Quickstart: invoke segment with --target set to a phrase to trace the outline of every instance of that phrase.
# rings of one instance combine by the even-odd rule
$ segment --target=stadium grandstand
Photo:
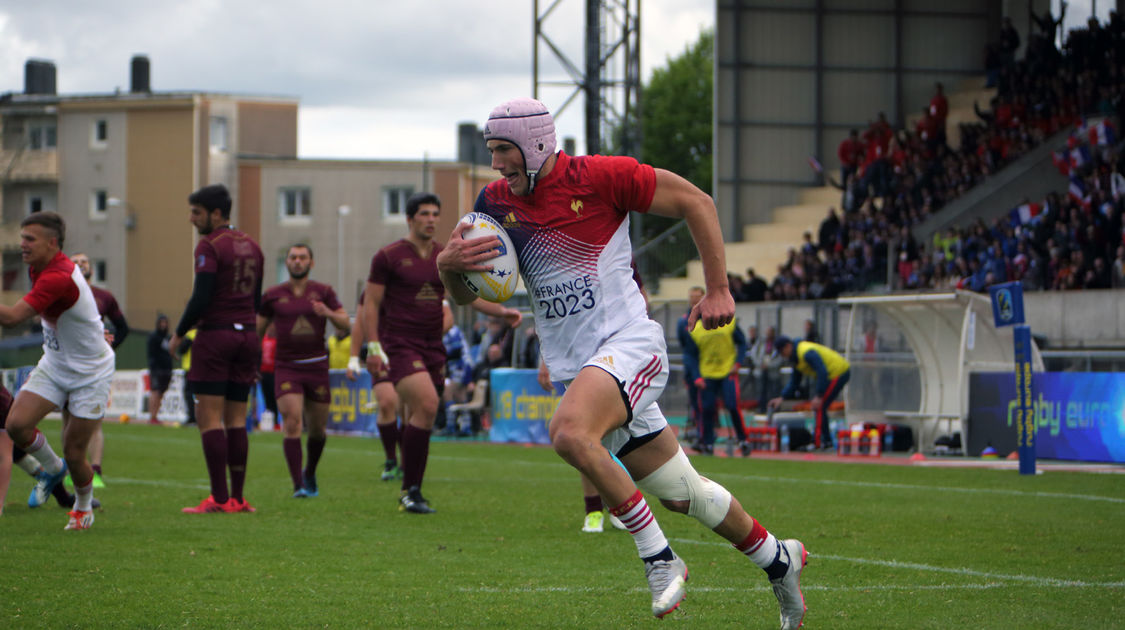
[[[981,350],[979,334],[991,326],[987,300],[989,286],[1015,281],[1023,289],[1047,397],[1057,390],[1055,372],[1087,373],[1095,381],[1125,367],[1121,290],[1125,287],[1125,234],[1122,230],[1125,184],[1120,165],[1120,124],[1125,108],[1120,62],[1125,56],[1125,22],[1115,10],[1081,17],[1081,3],[1069,3],[1070,22],[1062,20],[1058,3],[1041,3],[1002,16],[991,3],[949,5],[928,14],[924,8],[850,11],[831,3],[785,13],[733,3],[719,22],[717,45],[719,134],[744,136],[723,147],[723,135],[716,135],[717,152],[742,165],[726,167],[716,158],[718,205],[735,217],[731,230],[745,238],[727,243],[728,276],[743,325],[801,338],[810,323],[821,342],[849,355],[854,372],[837,425],[902,422],[914,429],[913,450],[975,454],[1000,443],[982,413],[975,414],[976,432],[968,427],[982,396],[970,386],[983,375],[1012,370],[1011,335],[989,328],[1007,343],[988,356],[966,357]],[[749,67],[784,75],[815,76],[808,96],[820,106],[805,119],[784,120],[783,111],[806,112],[795,98],[771,108],[758,99],[738,98],[757,80]],[[795,48],[724,47],[724,32],[767,34],[769,24],[806,17],[814,56]],[[692,262],[683,278],[661,278],[653,292],[659,318],[672,327],[681,307],[662,308],[663,300],[682,300],[689,286],[702,285],[699,264]],[[926,39],[934,56],[945,55],[944,67],[903,40],[926,22],[971,25],[979,37],[945,30],[948,40]],[[863,51],[845,50],[839,37],[845,26],[852,28],[846,41],[859,47],[866,35],[903,48],[894,69],[863,61]],[[772,151],[788,158],[787,181],[756,150],[745,150],[745,136],[782,140]],[[867,97],[866,125],[860,124],[856,98],[835,92],[846,81],[894,97],[884,102]],[[758,376],[748,378],[754,367],[744,370],[743,406],[765,418]],[[876,306],[875,299],[909,300],[918,295],[945,301],[945,306]],[[1068,451],[1074,458],[1107,457],[1105,449],[1079,450]],[[883,76],[886,86],[859,77],[861,72]],[[888,39],[887,16],[903,24]],[[976,44],[979,55],[967,59],[962,48]],[[812,144],[812,156],[801,156],[794,147]],[[943,373],[936,365],[947,361],[958,366]],[[950,399],[929,402],[940,388]],[[926,72],[923,57],[937,68]]]

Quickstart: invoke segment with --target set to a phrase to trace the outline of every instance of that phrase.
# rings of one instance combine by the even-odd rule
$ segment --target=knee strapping
[[[637,482],[638,487],[657,496],[663,500],[688,501],[688,513],[712,530],[725,519],[731,502],[731,494],[724,487],[699,475],[691,465],[686,455],[681,448],[676,455],[654,472]]]

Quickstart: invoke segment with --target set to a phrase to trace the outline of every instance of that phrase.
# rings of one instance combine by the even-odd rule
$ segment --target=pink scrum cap
[[[537,100],[529,98],[518,98],[503,103],[492,110],[484,128],[484,140],[496,139],[505,140],[512,143],[520,149],[525,161],[525,168],[529,178],[529,188],[533,190],[537,174],[548,158],[555,153],[557,145],[553,118],[544,104]]]

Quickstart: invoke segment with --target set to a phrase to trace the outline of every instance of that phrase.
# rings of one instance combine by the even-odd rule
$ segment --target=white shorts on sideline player
[[[41,360],[21,388],[50,401],[61,409],[66,408],[72,416],[88,419],[101,419],[104,415],[109,400],[110,386],[115,369],[112,360],[101,369],[88,373],[80,373],[58,367],[45,360]]]

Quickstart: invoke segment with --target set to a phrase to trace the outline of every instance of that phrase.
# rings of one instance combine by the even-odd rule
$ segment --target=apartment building
[[[293,242],[307,242],[317,254],[314,277],[339,286],[342,301],[352,309],[375,250],[405,235],[404,201],[413,191],[430,190],[441,195],[446,212],[438,234],[448,234],[460,214],[469,210],[479,190],[497,175],[486,167],[462,162],[323,160],[297,160],[298,99],[292,97],[152,90],[149,59],[140,55],[131,60],[131,84],[128,92],[58,95],[55,64],[45,60],[26,62],[24,91],[0,94],[0,274],[3,303],[13,304],[29,287],[19,254],[18,223],[32,211],[57,211],[68,223],[65,251],[87,253],[95,266],[92,281],[114,293],[133,326],[147,329],[159,311],[177,317],[190,295],[195,232],[188,222],[187,194],[204,185],[223,182],[232,192],[232,222],[258,239],[266,256],[265,284],[284,280],[284,252]]]

